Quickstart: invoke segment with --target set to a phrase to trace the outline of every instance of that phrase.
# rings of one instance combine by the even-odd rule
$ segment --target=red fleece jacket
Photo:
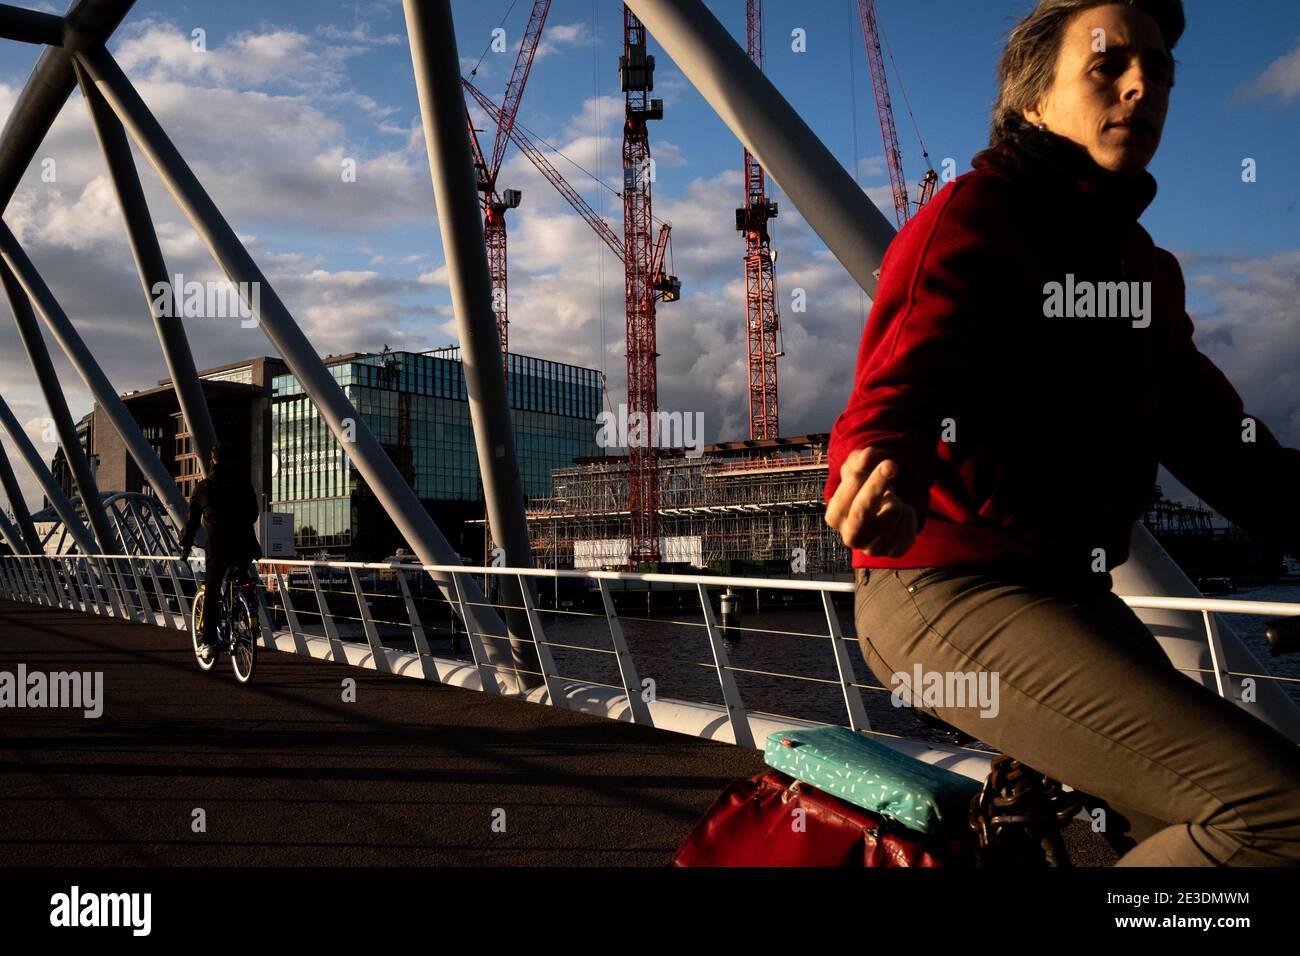
[[[849,452],[871,446],[883,448],[900,464],[899,494],[916,508],[922,523],[915,544],[900,558],[872,557],[854,549],[853,567],[942,567],[1021,559],[1070,573],[1112,569],[1127,558],[1132,527],[1153,499],[1158,462],[1217,511],[1254,534],[1287,546],[1300,541],[1300,452],[1280,445],[1265,425],[1248,414],[1227,378],[1194,346],[1180,266],[1135,220],[1155,195],[1155,181],[1145,172],[1129,180],[1079,175],[1080,166],[1046,166],[1004,149],[980,154],[973,170],[949,184],[901,230],[885,255],[876,298],[862,335],[852,395],[831,433],[825,501],[830,502]],[[1086,282],[1150,282],[1149,326],[1130,307],[1129,318],[1050,317],[1045,311],[1051,282],[1076,291]]]

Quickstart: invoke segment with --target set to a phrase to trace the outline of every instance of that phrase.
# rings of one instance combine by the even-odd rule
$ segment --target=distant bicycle
[[[254,579],[250,568],[241,573],[236,568],[227,568],[218,591],[220,598],[213,610],[220,615],[217,626],[218,646],[211,658],[205,659],[199,651],[202,640],[204,616],[208,609],[206,585],[201,586],[194,602],[190,631],[195,655],[202,670],[209,671],[215,666],[222,650],[228,651],[235,676],[242,683],[247,683],[253,675],[256,659],[258,630]]]

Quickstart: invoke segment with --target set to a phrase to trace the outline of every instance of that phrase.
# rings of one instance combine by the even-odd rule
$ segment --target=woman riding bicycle
[[[1214,508],[1255,535],[1294,548],[1300,539],[1300,451],[1282,447],[1193,342],[1179,263],[1136,222],[1157,191],[1147,167],[1159,144],[1174,78],[1172,51],[1185,26],[1181,0],[1042,0],[1011,34],[999,68],[1001,82],[989,147],[901,231],[884,258],[877,296],[861,341],[854,390],[831,435],[826,520],[854,552],[857,633],[870,670],[888,686],[895,674],[991,672],[999,681],[1001,704],[993,714],[973,706],[927,706],[928,713],[1110,806],[1109,827],[1141,840],[1118,865],[1300,865],[1300,754],[1285,736],[1174,670],[1151,632],[1113,592],[1110,570],[1127,560],[1132,529],[1151,500],[1159,463]]]
[[[197,483],[190,500],[189,512],[181,540],[182,560],[188,558],[201,522],[206,538],[204,582],[209,593],[217,594],[227,568],[242,576],[249,563],[262,556],[254,531],[259,512],[255,492],[247,477],[230,467],[224,447],[218,443],[211,450],[209,475]],[[206,659],[211,657],[218,644],[219,613],[205,613],[203,617],[203,642],[198,651]]]

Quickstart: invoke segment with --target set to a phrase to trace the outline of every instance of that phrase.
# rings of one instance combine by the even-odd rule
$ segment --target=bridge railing
[[[756,747],[773,728],[834,723],[885,736],[913,737],[922,729],[885,700],[895,689],[881,686],[864,666],[851,623],[853,583],[821,580],[330,561],[264,560],[257,563],[262,646],[345,664],[527,699]],[[0,559],[0,590],[13,599],[189,631],[198,583],[191,566],[175,558],[139,555],[14,555]],[[1123,598],[1132,607],[1200,612],[1204,621],[1211,668],[1181,668],[1211,674],[1221,695],[1228,677],[1300,684],[1297,678],[1229,670],[1215,652],[1213,614],[1300,616],[1300,603],[1133,596]],[[512,636],[535,649],[539,669],[494,661],[484,645],[493,638],[475,622],[486,606],[526,622],[526,632]],[[522,605],[510,605],[492,597],[509,576],[519,581]],[[477,578],[487,602],[466,599],[468,577]],[[433,582],[439,577],[452,583],[450,601]],[[733,599],[741,614],[727,613]]]

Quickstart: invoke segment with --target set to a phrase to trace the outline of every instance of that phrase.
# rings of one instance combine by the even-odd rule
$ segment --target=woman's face
[[[1158,148],[1168,107],[1173,64],[1155,20],[1145,13],[1127,5],[1111,4],[1082,11],[1069,22],[1062,37],[1053,84],[1037,107],[1024,110],[1025,118],[1086,148],[1095,162],[1114,173],[1134,173],[1146,167]]]

